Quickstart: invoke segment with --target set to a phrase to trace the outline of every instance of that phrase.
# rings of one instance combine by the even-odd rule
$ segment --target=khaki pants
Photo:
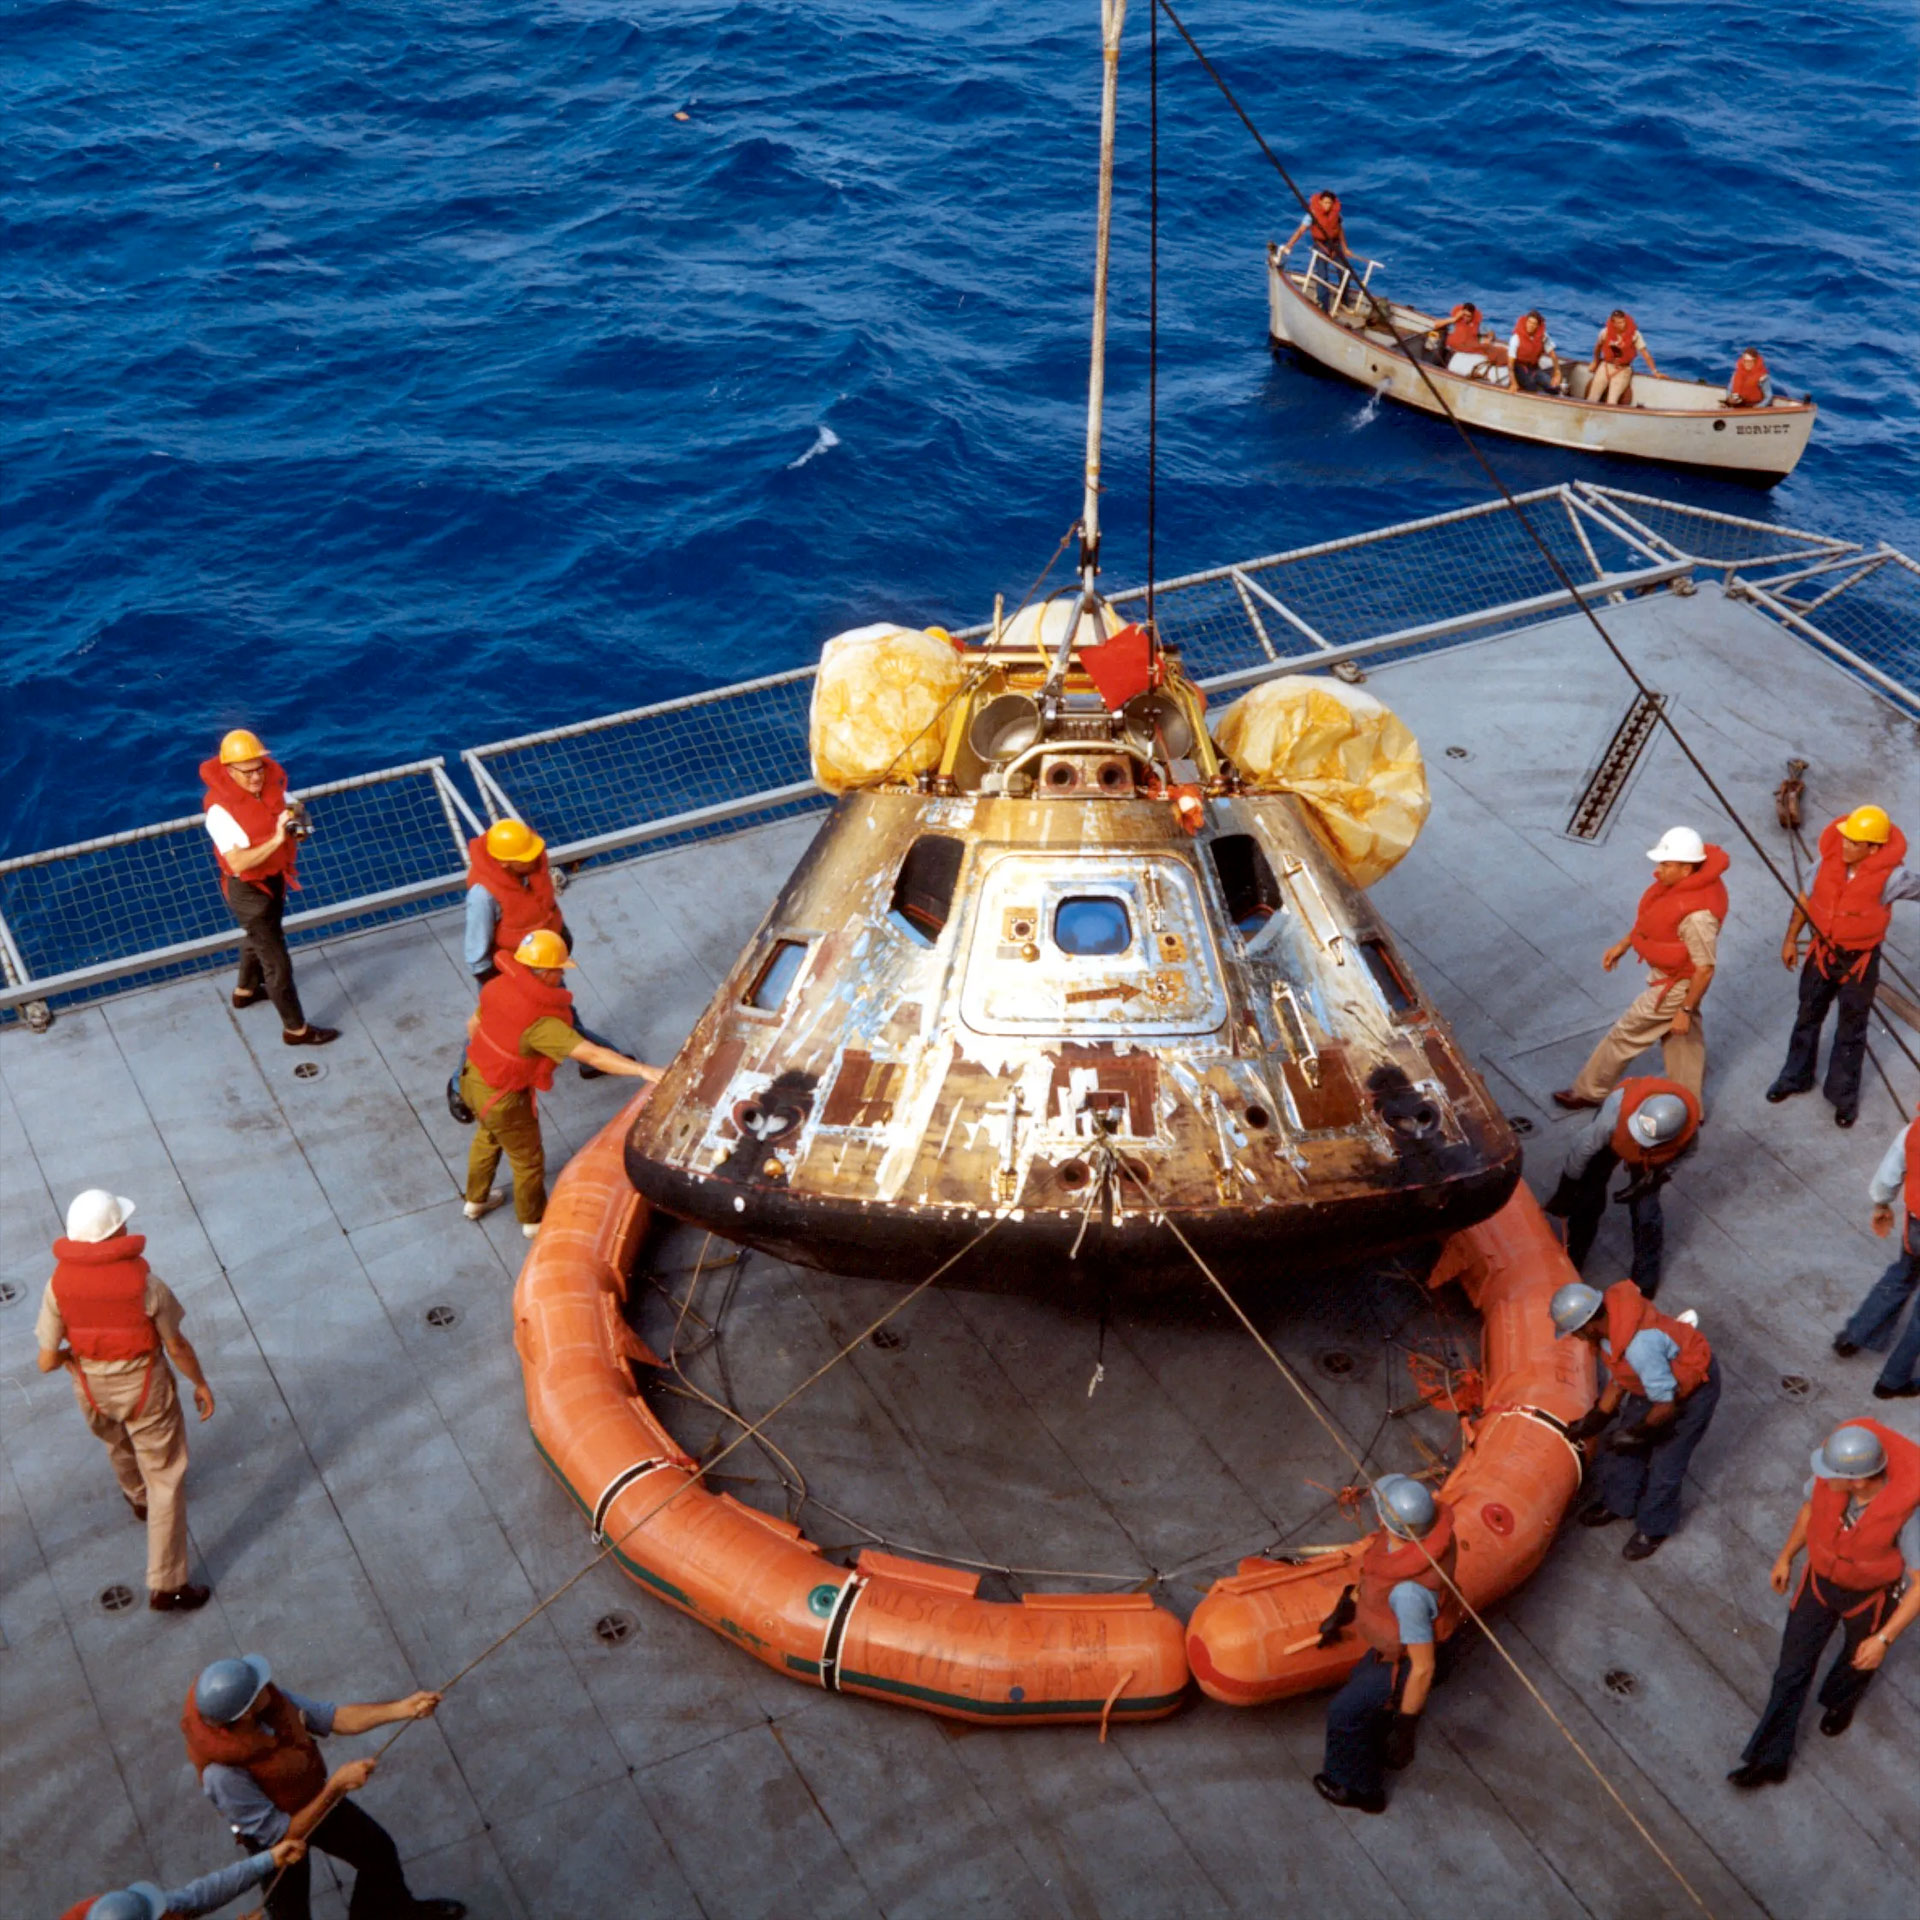
[[[1591,370],[1586,397],[1589,403],[1627,406],[1631,401],[1632,367],[1603,363]]]
[[[462,1095],[478,1117],[469,1156],[466,1199],[475,1205],[485,1202],[503,1151],[512,1169],[515,1212],[521,1223],[537,1223],[543,1218],[546,1202],[543,1141],[532,1095],[523,1091],[495,1093],[469,1064],[463,1068],[460,1085]]]
[[[1649,985],[1630,1005],[1595,1048],[1569,1089],[1578,1097],[1598,1102],[1611,1092],[1635,1057],[1657,1043],[1662,1047],[1665,1075],[1701,1098],[1706,1054],[1701,1010],[1693,1011],[1689,1033],[1674,1036],[1669,1030],[1672,1017],[1685,1001],[1686,983],[1679,980],[1662,989]]]
[[[128,1499],[146,1504],[148,1536],[147,1585],[150,1592],[170,1591],[188,1584],[189,1570],[187,1521],[183,1485],[188,1463],[185,1423],[172,1372],[164,1358],[156,1355],[144,1406],[140,1405],[147,1380],[144,1368],[108,1373],[86,1372],[85,1383],[74,1380],[75,1398],[92,1431],[107,1447],[118,1484]]]

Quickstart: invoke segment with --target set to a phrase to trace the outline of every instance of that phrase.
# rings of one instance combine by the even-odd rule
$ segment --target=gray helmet
[[[239,1720],[270,1681],[271,1669],[264,1656],[251,1654],[240,1657],[217,1660],[206,1667],[195,1685],[195,1705],[202,1718],[214,1725],[227,1726]]]
[[[1686,1130],[1690,1117],[1685,1101],[1673,1094],[1654,1094],[1640,1103],[1628,1119],[1627,1131],[1643,1148],[1657,1148],[1679,1138]]]
[[[167,1910],[167,1898],[162,1889],[150,1882],[140,1881],[124,1889],[101,1895],[88,1909],[84,1920],[162,1920]]]
[[[1421,1482],[1403,1474],[1387,1474],[1375,1480],[1372,1491],[1379,1517],[1389,1531],[1403,1538],[1418,1538],[1430,1530],[1437,1516],[1437,1504],[1429,1489]]]
[[[1883,1443],[1868,1428],[1844,1424],[1812,1455],[1812,1470],[1816,1477],[1837,1480],[1853,1480],[1871,1477],[1885,1470],[1887,1462]]]
[[[1581,1281],[1572,1281],[1561,1286],[1553,1295],[1550,1304],[1550,1315],[1557,1339],[1566,1337],[1584,1327],[1599,1311],[1603,1303],[1603,1296],[1599,1290]]]

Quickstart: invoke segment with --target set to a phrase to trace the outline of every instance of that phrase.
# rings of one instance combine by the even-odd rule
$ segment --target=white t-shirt
[[[226,855],[249,848],[252,844],[245,831],[224,807],[217,804],[207,810],[205,817],[206,828],[218,851]]]

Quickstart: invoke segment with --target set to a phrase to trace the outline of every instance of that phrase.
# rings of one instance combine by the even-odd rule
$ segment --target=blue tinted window
[[[748,994],[748,1004],[757,1010],[776,1011],[782,1006],[797,977],[806,953],[806,943],[797,941],[781,941],[756,979]]]
[[[1132,944],[1130,921],[1124,902],[1109,896],[1076,896],[1063,899],[1055,910],[1053,932],[1057,947],[1070,954],[1090,956],[1110,956],[1126,952]]]

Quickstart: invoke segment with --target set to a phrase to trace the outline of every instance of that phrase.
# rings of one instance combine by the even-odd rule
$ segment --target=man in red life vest
[[[263,1850],[172,1889],[163,1889],[151,1882],[138,1881],[116,1891],[84,1898],[65,1909],[59,1920],[191,1920],[213,1912],[256,1887],[267,1884],[280,1871],[299,1862],[306,1852],[303,1841],[287,1839],[270,1849]]]
[[[1529,393],[1559,395],[1565,392],[1565,380],[1553,340],[1547,332],[1543,316],[1537,309],[1519,317],[1507,346],[1512,385],[1518,390]]]
[[[1718,935],[1729,908],[1724,878],[1730,860],[1722,848],[1707,844],[1691,827],[1670,828],[1647,856],[1654,864],[1654,879],[1641,898],[1632,930],[1603,954],[1602,969],[1611,972],[1630,949],[1648,966],[1648,985],[1599,1042],[1571,1086],[1552,1095],[1560,1106],[1575,1110],[1599,1106],[1635,1057],[1657,1042],[1661,1045],[1666,1075],[1701,1100],[1706,1046],[1698,1009],[1715,971]]]
[[[657,1083],[664,1071],[634,1060],[581,1034],[562,972],[575,966],[559,933],[542,929],[526,934],[515,952],[496,955],[498,975],[482,987],[478,1006],[468,1023],[468,1049],[458,1089],[477,1120],[470,1153],[464,1213],[478,1220],[503,1201],[491,1183],[503,1151],[511,1164],[516,1212],[526,1238],[535,1238],[545,1207],[544,1155],[536,1102],[537,1091],[552,1087],[556,1063],[570,1058],[606,1073]]]
[[[283,928],[287,891],[298,886],[295,871],[299,841],[306,833],[302,804],[287,800],[287,776],[254,733],[239,728],[224,736],[217,756],[200,764],[205,821],[222,875],[222,891],[232,916],[244,933],[232,1003],[240,1009],[270,998],[283,1021],[283,1041],[289,1045],[325,1045],[338,1037],[338,1030],[309,1024],[301,1006]]]
[[[1553,1195],[1544,1210],[1567,1218],[1566,1252],[1576,1271],[1583,1271],[1606,1206],[1608,1183],[1617,1167],[1627,1166],[1630,1178],[1618,1198],[1628,1209],[1632,1238],[1631,1279],[1649,1301],[1657,1295],[1662,1273],[1665,1225],[1659,1195],[1679,1159],[1693,1147],[1700,1125],[1699,1102],[1690,1090],[1673,1081],[1649,1076],[1623,1079],[1573,1139]]]
[[[1582,1525],[1595,1528],[1625,1517],[1635,1524],[1622,1556],[1635,1562],[1652,1556],[1679,1524],[1681,1487],[1690,1459],[1709,1426],[1720,1394],[1720,1371],[1709,1344],[1690,1322],[1661,1314],[1629,1280],[1616,1283],[1603,1293],[1577,1280],[1558,1288],[1549,1306],[1557,1338],[1579,1337],[1596,1348],[1610,1376],[1593,1410],[1566,1430],[1576,1444],[1599,1436],[1620,1416],[1621,1426],[1608,1439],[1598,1461],[1596,1500],[1579,1515]]]
[[[1750,348],[1743,351],[1736,362],[1722,403],[1728,407],[1763,407],[1773,405],[1773,390],[1769,371],[1758,349]]]
[[[558,933],[571,948],[571,940],[560,909],[543,839],[518,819],[504,819],[469,843],[468,889],[463,947],[464,960],[481,986],[497,974],[494,957],[499,951],[513,952],[528,933],[542,929]]]
[[[1630,314],[1616,308],[1599,334],[1589,366],[1586,400],[1594,404],[1626,406],[1632,405],[1632,366],[1637,357],[1644,357],[1650,374],[1659,377],[1651,350]]]
[[[1787,1595],[1794,1560],[1804,1547],[1808,1559],[1791,1606],[1769,1699],[1730,1782],[1744,1790],[1785,1780],[1789,1771],[1798,1722],[1820,1658],[1836,1626],[1843,1632],[1843,1647],[1820,1689],[1823,1735],[1843,1735],[1890,1647],[1920,1614],[1920,1445],[1877,1422],[1863,1419],[1841,1426],[1812,1457],[1813,1478],[1769,1579],[1776,1594]]]
[[[151,1610],[192,1611],[206,1604],[211,1589],[189,1581],[189,1545],[183,1484],[188,1462],[185,1425],[168,1356],[191,1381],[200,1419],[210,1419],[215,1403],[194,1348],[183,1332],[181,1303],[144,1261],[145,1238],[125,1233],[134,1202],[94,1188],[78,1195],[67,1210],[66,1235],[52,1244],[56,1267],[43,1296],[36,1327],[39,1372],[65,1369],[72,1376],[76,1401],[92,1432],[107,1446],[121,1493],[148,1531],[147,1585]]]
[[[1351,266],[1344,234],[1342,207],[1337,195],[1324,189],[1315,193],[1308,202],[1308,212],[1280,249],[1282,255],[1289,253],[1302,235],[1310,230],[1312,247],[1321,258],[1306,289],[1308,295],[1324,310],[1328,309],[1342,273]]]
[[[353,1866],[356,1875],[349,1914],[430,1920],[461,1920],[465,1905],[453,1899],[417,1899],[410,1893],[392,1836],[348,1797],[370,1779],[377,1763],[369,1757],[348,1762],[329,1774],[314,1737],[363,1733],[388,1724],[431,1717],[443,1696],[425,1689],[387,1702],[340,1704],[315,1700],[276,1685],[264,1656],[217,1659],[202,1670],[184,1705],[180,1723],[188,1755],[207,1798],[250,1852],[292,1838]],[[309,1920],[310,1859],[302,1858],[282,1873],[267,1897],[270,1920]]]
[[[1368,1649],[1328,1707],[1323,1769],[1312,1781],[1321,1796],[1335,1806],[1375,1814],[1386,1808],[1384,1772],[1403,1770],[1414,1758],[1418,1723],[1435,1678],[1437,1645],[1449,1639],[1462,1614],[1451,1581],[1456,1556],[1452,1514],[1420,1481],[1392,1473],[1376,1480],[1372,1494],[1383,1529],[1371,1539],[1359,1564],[1357,1583],[1323,1625],[1323,1644],[1329,1644],[1350,1620]]]
[[[1872,1231],[1884,1239],[1894,1231],[1897,1213],[1901,1229],[1896,1257],[1833,1342],[1833,1351],[1845,1359],[1863,1348],[1888,1354],[1872,1392],[1880,1399],[1920,1397],[1920,1310],[1911,1313],[1904,1334],[1894,1339],[1901,1317],[1920,1286],[1920,1118],[1919,1114],[1897,1134],[1869,1185]]]
[[[1813,1088],[1822,1029],[1830,1006],[1839,1005],[1824,1091],[1840,1127],[1852,1127],[1857,1117],[1868,1024],[1880,971],[1880,949],[1890,926],[1893,901],[1920,899],[1920,873],[1905,868],[1908,840],[1880,806],[1864,805],[1825,826],[1819,840],[1820,859],[1805,895],[1797,895],[1781,950],[1782,963],[1791,973],[1800,962],[1802,930],[1812,930],[1800,976],[1797,1015],[1786,1060],[1765,1096],[1775,1104]]]

